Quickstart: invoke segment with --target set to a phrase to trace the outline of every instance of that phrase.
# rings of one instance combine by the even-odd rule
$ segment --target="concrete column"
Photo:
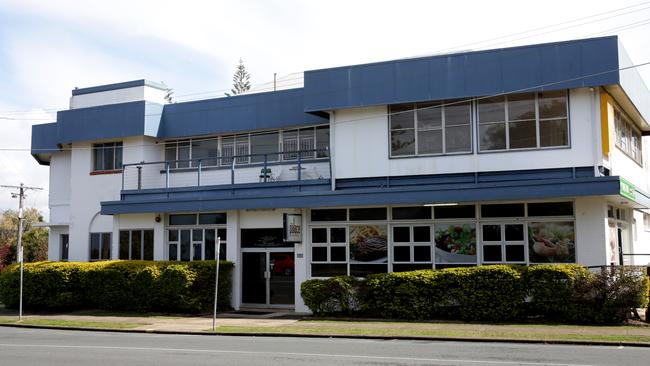
[[[307,243],[308,243],[307,209],[301,209],[302,221],[302,243],[295,243],[295,267],[294,271],[295,279],[295,312],[306,313],[310,312],[300,295],[300,288],[302,283],[307,280],[308,266],[306,251],[308,247]]]
[[[575,203],[576,215],[576,255],[577,263],[588,266],[606,265],[608,256],[608,233],[607,202],[604,197],[577,197]]]
[[[234,263],[232,283],[231,305],[234,309],[239,310],[241,303],[241,251],[240,234],[239,211],[227,211],[227,254],[226,259]]]

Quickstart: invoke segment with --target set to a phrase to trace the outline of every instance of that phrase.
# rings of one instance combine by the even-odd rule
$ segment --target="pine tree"
[[[251,86],[250,81],[250,74],[247,72],[242,60],[240,57],[239,63],[233,76],[233,87],[230,93],[226,92],[225,95],[227,96],[231,96],[240,94],[246,91],[250,90]]]

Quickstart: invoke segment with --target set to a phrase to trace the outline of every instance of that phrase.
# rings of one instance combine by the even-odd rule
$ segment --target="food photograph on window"
[[[451,263],[475,264],[477,261],[476,231],[475,224],[449,223],[451,224],[441,224],[435,226],[435,255],[436,263],[440,264]]]
[[[575,225],[571,220],[566,222],[532,222],[528,224],[529,258],[531,263],[571,263],[575,262]]]

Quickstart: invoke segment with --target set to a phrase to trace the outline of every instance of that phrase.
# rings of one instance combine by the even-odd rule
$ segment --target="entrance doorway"
[[[294,252],[283,248],[268,248],[266,249],[258,249],[242,250],[242,305],[248,305],[278,307],[293,307],[295,303],[295,277]]]

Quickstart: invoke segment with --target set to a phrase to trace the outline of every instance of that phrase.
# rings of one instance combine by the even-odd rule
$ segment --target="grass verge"
[[[27,325],[48,326],[67,327],[90,328],[119,329],[132,329],[145,325],[147,324],[141,323],[120,322],[98,321],[77,321],[69,320],[47,319],[25,319],[21,321],[5,319],[0,319],[0,324],[22,324]]]

